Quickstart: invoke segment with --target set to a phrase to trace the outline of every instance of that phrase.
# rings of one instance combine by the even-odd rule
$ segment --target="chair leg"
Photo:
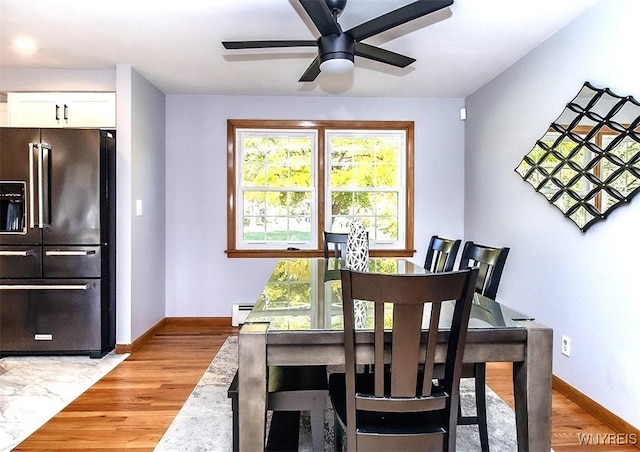
[[[237,371],[228,390],[228,396],[231,400],[232,406],[232,448],[233,452],[239,452],[239,419],[238,396],[238,374]]]
[[[314,401],[314,406],[310,411],[311,430],[313,447],[313,452],[323,452],[325,449],[325,423],[324,423],[326,403],[326,396],[321,400]]]
[[[476,409],[478,428],[482,452],[489,452],[488,428],[487,421],[486,398],[486,363],[477,363],[475,366],[475,387]]]
[[[343,452],[343,434],[339,419],[336,413],[334,411],[334,451],[339,452]]]
[[[324,450],[324,413],[327,406],[327,398],[328,396],[327,391],[318,391],[318,393],[313,396],[313,402],[309,410],[309,416],[311,419],[311,438],[313,441],[313,448],[314,452],[318,451],[323,452]]]
[[[233,437],[232,442],[233,452],[239,452],[239,419],[238,406],[237,397],[232,399],[233,423]]]

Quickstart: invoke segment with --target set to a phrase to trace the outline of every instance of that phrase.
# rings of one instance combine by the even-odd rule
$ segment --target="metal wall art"
[[[523,159],[515,171],[538,192],[542,194],[583,232],[596,222],[604,219],[617,207],[629,202],[640,190],[640,104],[631,96],[618,96],[607,88],[599,89],[586,82],[576,97],[569,103],[556,121],[552,123],[543,137],[538,140],[533,148]]]

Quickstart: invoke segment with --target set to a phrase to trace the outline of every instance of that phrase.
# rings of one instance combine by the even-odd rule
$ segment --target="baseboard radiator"
[[[249,304],[233,304],[232,309],[232,326],[237,327],[243,324],[253,307],[253,305]]]

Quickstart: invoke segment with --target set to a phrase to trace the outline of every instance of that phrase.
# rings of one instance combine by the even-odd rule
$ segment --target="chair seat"
[[[298,417],[300,411],[309,411],[312,425],[312,438],[314,450],[324,450],[324,419],[325,403],[328,392],[327,375],[326,366],[269,366],[268,409],[274,411],[297,411]],[[293,416],[276,416],[276,419],[283,419],[283,422],[277,422],[278,427],[269,438],[270,450],[281,450],[282,437],[290,437],[295,434],[296,439],[298,431],[286,433],[292,424],[299,425],[295,422],[292,422]],[[238,416],[238,373],[237,371],[228,389],[228,397],[232,399],[233,423],[233,450],[237,451],[239,447]]]
[[[326,366],[269,366],[269,379],[268,392],[272,393],[284,391],[328,390]]]
[[[394,434],[443,434],[447,432],[441,427],[442,423],[440,411],[402,413],[361,411],[356,412],[357,431],[361,433]],[[334,373],[329,376],[329,391],[334,409],[339,419],[346,422],[346,389],[344,373]],[[374,385],[374,374],[370,373],[356,374],[356,388],[364,393],[372,393]],[[440,390],[434,387],[433,395],[437,395]]]

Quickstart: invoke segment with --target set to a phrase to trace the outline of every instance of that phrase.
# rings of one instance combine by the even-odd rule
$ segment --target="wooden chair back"
[[[424,268],[434,273],[449,271],[453,271],[461,241],[443,238],[433,234],[428,245]]]
[[[331,257],[340,258],[343,263],[346,259],[347,244],[349,233],[336,233],[324,231],[324,258],[329,258]]]
[[[475,283],[478,273],[478,269],[466,269],[461,271],[418,275],[393,275],[366,273],[342,270],[342,288],[344,321],[347,450],[434,450],[448,444],[450,450],[455,450],[455,436],[459,398],[459,382],[466,336]],[[354,304],[364,300],[373,302],[374,326],[373,374],[357,374],[356,348],[357,334],[372,334],[369,332],[356,332],[354,316]],[[418,416],[421,433],[414,431],[409,435],[413,422],[403,417],[399,425],[406,425],[407,431],[395,435],[384,425],[380,425],[379,431],[363,431],[357,427],[356,410],[359,418],[363,412],[383,413],[387,416]],[[444,377],[437,385],[433,384],[440,315],[446,308],[445,303],[453,303],[452,321],[446,348]],[[369,376],[374,380],[371,388],[356,386],[356,379]],[[394,306],[390,326],[384,314],[386,302]],[[427,324],[428,332],[422,333]]]
[[[476,292],[492,299],[496,298],[498,288],[510,248],[506,247],[500,248],[481,245],[475,243],[471,241],[467,241],[463,248],[459,268],[461,269],[473,267],[479,268],[479,275],[476,284]]]

